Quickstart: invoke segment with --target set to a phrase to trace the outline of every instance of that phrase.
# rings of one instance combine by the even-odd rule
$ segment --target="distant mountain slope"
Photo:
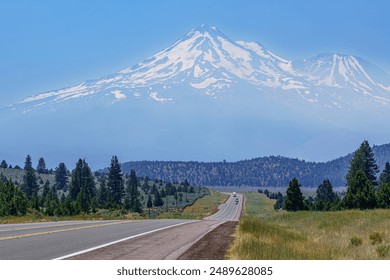
[[[294,159],[278,156],[265,157],[235,162],[214,162],[206,163],[202,162],[148,161],[128,162],[122,164],[122,170],[127,173],[133,168],[139,175],[174,182],[180,182],[186,179],[192,184],[203,186],[241,186],[264,187],[286,187],[292,178],[295,176],[304,187],[316,187],[321,184],[324,179],[329,179],[334,186],[345,186],[345,177],[349,166],[349,162],[353,155],[352,153],[345,156],[325,163],[306,162],[302,160]],[[374,152],[379,166],[382,171],[386,161],[390,161],[390,144],[386,144],[372,147]]]

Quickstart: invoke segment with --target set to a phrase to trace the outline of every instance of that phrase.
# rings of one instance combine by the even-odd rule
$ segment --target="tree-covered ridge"
[[[148,215],[157,215],[163,212],[179,212],[188,205],[193,204],[195,200],[208,193],[207,188],[191,186],[187,180],[180,182],[164,182],[160,180],[151,180],[147,177],[138,177],[133,169],[129,174],[124,175],[117,157],[113,155],[108,173],[92,172],[87,162],[83,159],[78,160],[74,169],[70,172],[63,162],[54,170],[48,171],[45,166],[43,158],[39,159],[38,169],[33,168],[31,157],[27,155],[24,169],[11,167],[4,164],[4,168],[0,168],[0,216],[22,216],[28,213],[51,216],[71,216],[81,214],[94,215],[98,217],[110,215],[125,215],[131,212],[144,213],[147,208]],[[47,178],[44,182],[41,177]]]
[[[282,208],[288,211],[312,210],[321,211],[352,209],[360,209],[362,210],[380,208],[390,208],[390,163],[386,162],[383,170],[380,174],[378,183],[377,175],[380,171],[377,164],[374,153],[366,139],[353,154],[346,177],[347,187],[346,193],[338,194],[333,191],[333,187],[330,181],[325,179],[321,185],[316,189],[316,198],[309,197],[305,199],[302,195],[300,188],[301,186],[295,177],[289,183],[285,197],[280,193],[277,194],[271,193],[267,190],[263,191],[261,189],[257,190],[271,198],[276,199],[273,209],[278,209]]]
[[[303,187],[316,187],[322,183],[325,178],[331,181],[333,185],[337,187],[346,185],[346,176],[350,161],[353,156],[353,152],[343,157],[323,163],[309,162],[302,160],[289,158],[281,156],[269,156],[234,162],[200,162],[192,161],[188,162],[180,161],[139,161],[123,163],[122,166],[123,173],[128,173],[131,169],[135,170],[141,176],[147,176],[151,178],[157,178],[167,181],[182,181],[186,179],[193,184],[207,186],[243,186],[266,187],[284,187],[288,186],[291,178],[297,178]],[[390,144],[378,146],[374,146],[373,151],[379,167],[383,169],[386,161],[390,161]]]

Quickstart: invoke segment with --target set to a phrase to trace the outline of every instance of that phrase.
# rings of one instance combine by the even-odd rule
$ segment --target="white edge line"
[[[62,260],[68,258],[86,253],[95,250],[112,245],[118,243],[128,240],[145,235],[163,230],[190,223],[199,222],[197,221],[187,221],[182,223],[181,223],[161,228],[146,232],[128,237],[118,240],[104,244],[94,247],[80,251],[53,259],[51,260]]]

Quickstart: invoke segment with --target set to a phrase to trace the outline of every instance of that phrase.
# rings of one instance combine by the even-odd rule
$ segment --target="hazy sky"
[[[205,23],[216,26],[224,33],[234,40],[257,41],[275,53],[287,59],[298,59],[326,52],[336,52],[359,56],[375,64],[390,74],[390,1],[360,0],[315,1],[249,0],[228,1],[204,0],[187,1],[181,0],[139,0],[45,0],[24,1],[14,0],[0,0],[0,105],[18,101],[24,97],[46,91],[74,85],[85,80],[98,78],[130,66],[169,46],[193,28]]]

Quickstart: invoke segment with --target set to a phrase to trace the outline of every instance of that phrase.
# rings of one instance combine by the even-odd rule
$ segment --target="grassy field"
[[[273,210],[273,201],[258,193],[246,193],[246,199],[245,212],[235,233],[234,243],[228,251],[227,259],[312,259],[316,260],[333,259],[390,259],[390,210],[380,210],[360,211],[356,210],[332,212],[290,212]]]
[[[226,201],[229,195],[223,194],[214,190],[210,189],[210,195],[203,196],[203,197],[195,201],[195,203],[190,206],[185,207],[181,212],[173,214],[165,213],[160,215],[159,218],[167,218],[190,219],[201,219],[210,215],[216,212],[218,206]]]

